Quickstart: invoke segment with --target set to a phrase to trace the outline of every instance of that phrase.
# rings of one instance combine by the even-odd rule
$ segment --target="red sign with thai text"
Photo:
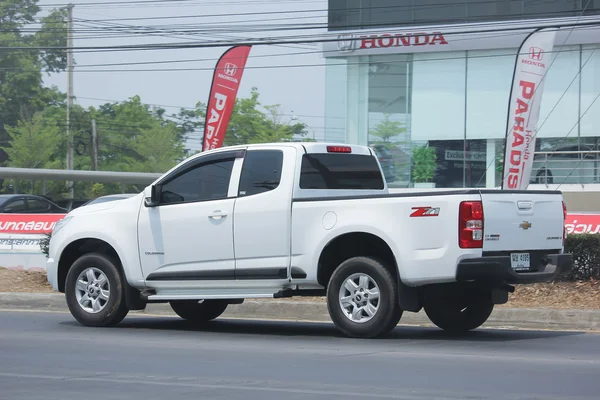
[[[58,221],[65,217],[66,214],[0,214],[0,234],[41,234],[50,233]]]
[[[582,234],[587,233],[596,234],[600,233],[600,214],[579,214],[569,213],[566,218],[565,225],[568,234]]]

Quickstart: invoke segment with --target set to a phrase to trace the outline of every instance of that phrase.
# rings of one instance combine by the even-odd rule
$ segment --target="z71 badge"
[[[440,210],[439,206],[438,208],[430,207],[412,207],[413,212],[411,213],[410,217],[434,217],[439,215]]]

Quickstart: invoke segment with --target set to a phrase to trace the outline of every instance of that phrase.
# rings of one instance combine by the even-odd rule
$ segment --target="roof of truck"
[[[293,147],[299,149],[305,149],[309,152],[313,149],[323,148],[329,146],[340,146],[351,147],[353,150],[358,149],[370,149],[370,147],[362,145],[349,144],[330,142],[279,142],[277,143],[268,143],[250,144],[222,147],[215,149],[205,151],[197,154],[197,156],[209,153],[215,153],[223,151],[239,150],[257,147]]]

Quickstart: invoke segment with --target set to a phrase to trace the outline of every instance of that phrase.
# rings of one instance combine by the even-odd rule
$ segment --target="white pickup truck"
[[[547,281],[570,270],[573,256],[564,253],[564,221],[566,212],[560,191],[509,191],[473,189],[389,192],[375,153],[369,147],[316,143],[280,143],[219,148],[192,156],[169,171],[141,193],[131,198],[77,208],[56,224],[52,234],[47,265],[48,279],[55,290],[65,293],[69,309],[76,320],[87,326],[107,326],[119,323],[130,310],[144,309],[148,303],[167,302],[180,317],[200,323],[219,317],[230,304],[240,304],[247,298],[278,298],[296,296],[326,296],[330,317],[343,334],[353,337],[377,337],[396,327],[403,313],[424,310],[433,323],[442,329],[459,332],[475,329],[488,319],[495,304],[505,304],[515,285]]]

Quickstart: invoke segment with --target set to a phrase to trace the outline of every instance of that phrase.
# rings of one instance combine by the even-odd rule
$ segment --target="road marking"
[[[0,377],[11,378],[56,380],[77,382],[80,381],[131,384],[138,386],[141,384],[150,385],[174,387],[184,387],[244,391],[273,392],[312,395],[330,395],[338,397],[383,398],[398,399],[398,390],[391,390],[389,394],[361,391],[349,392],[351,391],[340,391],[341,387],[335,388],[331,390],[320,389],[307,389],[288,387],[273,387],[242,385],[236,384],[233,381],[220,384],[177,382],[170,381],[164,382],[156,381],[157,376],[147,377],[153,379],[145,379],[142,377],[135,377],[131,379],[127,379],[97,376],[83,376],[79,377],[75,376],[59,375],[25,374],[12,373],[0,373]],[[407,394],[403,394],[402,399],[423,399],[423,395]]]

